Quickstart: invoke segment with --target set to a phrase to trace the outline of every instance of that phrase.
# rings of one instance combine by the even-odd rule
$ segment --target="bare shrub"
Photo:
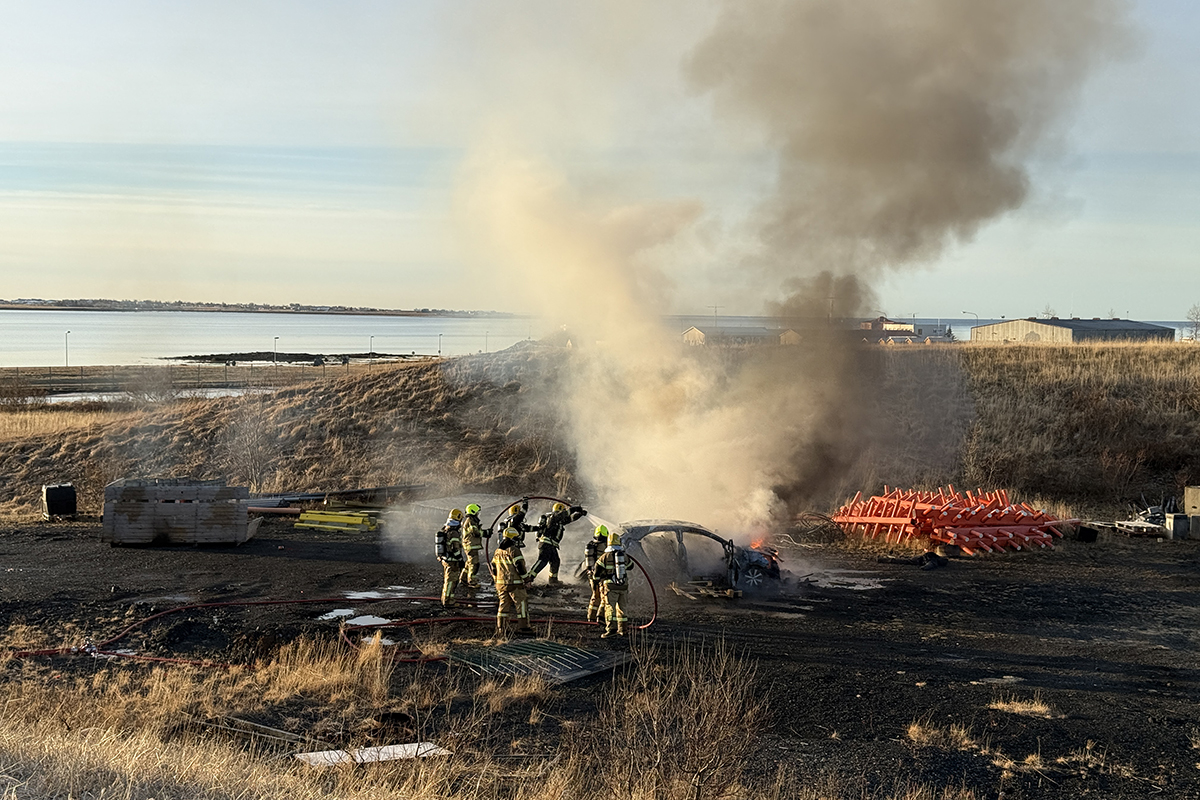
[[[16,373],[10,374],[6,373],[0,376],[0,410],[18,410],[42,403],[46,392],[41,387],[35,386],[32,382]]]
[[[265,408],[248,407],[232,419],[219,438],[217,464],[231,482],[247,485],[254,492],[266,491],[275,481],[281,448],[274,431],[274,427],[266,415]]]
[[[172,369],[169,365],[162,367],[145,367],[124,382],[122,389],[132,402],[142,405],[149,405],[177,399],[180,395],[180,390],[176,385]]]

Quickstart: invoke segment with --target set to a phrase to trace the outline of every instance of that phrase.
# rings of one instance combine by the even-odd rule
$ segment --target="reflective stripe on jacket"
[[[526,568],[523,555],[518,548],[497,548],[492,560],[494,578],[496,586],[505,588],[523,585]]]

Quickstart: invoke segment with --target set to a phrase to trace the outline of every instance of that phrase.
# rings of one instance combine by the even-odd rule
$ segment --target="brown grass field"
[[[571,457],[556,434],[561,425],[537,398],[553,390],[555,367],[565,352],[526,347],[487,357],[468,357],[447,362],[401,365],[241,398],[56,406],[0,403],[0,509],[22,514],[36,510],[41,483],[74,482],[87,512],[99,512],[100,487],[116,478],[134,474],[221,477],[256,491],[305,491],[407,483],[519,493],[543,491],[582,495]],[[1191,345],[1106,345],[1070,346],[963,346],[873,350],[858,357],[850,387],[863,436],[863,453],[828,494],[811,499],[815,510],[826,510],[857,490],[871,491],[884,485],[931,486],[944,483],[1009,489],[1015,496],[1087,515],[1112,515],[1144,495],[1152,501],[1200,481],[1200,350]]]

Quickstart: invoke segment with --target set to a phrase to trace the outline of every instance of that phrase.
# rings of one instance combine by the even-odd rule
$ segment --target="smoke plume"
[[[757,142],[775,153],[775,180],[748,217],[753,244],[723,272],[730,287],[752,275],[767,310],[790,319],[828,321],[861,313],[875,303],[869,283],[883,270],[924,263],[1023,201],[1030,191],[1029,160],[1052,147],[1065,110],[1090,68],[1106,54],[1120,32],[1121,6],[1114,0],[1021,0],[984,4],[959,0],[726,0],[712,27],[679,66],[696,92],[713,103],[712,144]],[[830,489],[859,456],[868,432],[859,403],[862,349],[810,326],[806,346],[745,349],[689,348],[660,321],[688,273],[684,255],[701,240],[726,253],[732,244],[695,235],[704,222],[731,214],[708,200],[636,196],[641,182],[572,181],[570,167],[548,157],[546,130],[525,137],[520,121],[496,128],[463,169],[458,211],[481,266],[499,273],[543,314],[568,326],[573,351],[556,405],[594,508],[608,518],[676,517],[726,527],[759,527]]]
[[[714,30],[696,49],[685,67],[694,86],[712,96],[718,117],[740,131],[751,125],[779,154],[774,190],[759,205],[755,221],[760,240],[759,260],[781,277],[824,270],[870,277],[880,270],[929,261],[952,242],[969,240],[983,224],[1020,205],[1030,192],[1029,159],[1049,145],[1086,73],[1113,48],[1120,35],[1121,4],[1113,0],[1013,0],[999,4],[964,0],[870,0],[850,4],[833,0],[727,0]]]

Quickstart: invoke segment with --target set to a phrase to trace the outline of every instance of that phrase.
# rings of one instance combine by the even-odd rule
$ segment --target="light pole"
[[[976,325],[978,325],[979,321],[979,316],[977,313],[969,311],[964,311],[961,313],[968,314],[969,314],[975,317]]]
[[[374,336],[373,335],[369,337],[369,351],[368,355],[369,359],[369,366],[373,364],[374,357],[373,344],[373,340]]]
[[[277,344],[280,337],[275,335],[273,345],[273,364],[274,368],[275,380],[278,380]]]
[[[65,367],[69,367],[69,336],[71,332],[70,330],[67,330],[64,335],[64,363]]]
[[[443,334],[439,333],[438,336],[438,355],[441,356],[442,352],[442,338]]]
[[[488,338],[489,332],[485,330],[485,353],[489,352],[488,343]]]

